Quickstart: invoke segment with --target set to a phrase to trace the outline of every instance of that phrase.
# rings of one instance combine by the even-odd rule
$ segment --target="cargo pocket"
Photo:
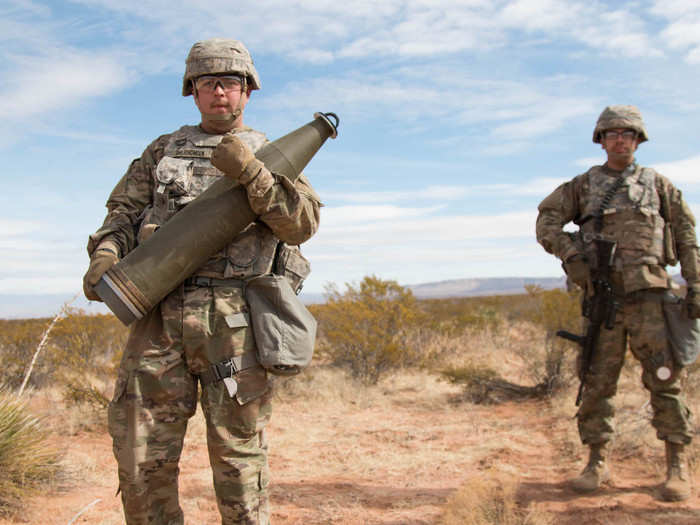
[[[123,369],[119,369],[118,376],[115,384],[113,396],[108,406],[108,429],[110,436],[114,439],[115,443],[123,443],[126,438],[127,428],[127,411],[125,406],[126,402],[126,393],[128,388],[129,380],[131,375],[129,371]]]
[[[245,405],[259,398],[270,391],[270,383],[266,370],[260,366],[256,366],[242,371],[237,374],[235,378],[238,384],[238,390],[236,396],[237,402],[241,405]]]
[[[242,288],[238,287],[212,287],[214,298],[215,318],[214,329],[214,336],[219,342],[215,354],[208,356],[212,362],[218,362],[232,356],[236,356],[255,349],[255,344],[250,324],[249,316],[243,295]]]

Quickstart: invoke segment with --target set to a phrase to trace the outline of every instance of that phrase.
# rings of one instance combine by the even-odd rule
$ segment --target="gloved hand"
[[[685,301],[685,306],[688,317],[692,319],[696,319],[700,318],[700,284],[689,284],[686,294]]]
[[[256,158],[248,146],[236,136],[229,133],[224,136],[222,140],[214,150],[211,159],[212,164],[228,176],[238,181],[248,165]]]
[[[83,288],[85,296],[89,300],[102,302],[102,300],[95,292],[93,288],[95,286],[106,271],[119,261],[118,256],[111,250],[99,248],[93,253],[88,270],[83,279]]]
[[[590,278],[590,271],[585,256],[578,254],[568,258],[563,264],[563,267],[568,277],[576,284],[584,289]]]

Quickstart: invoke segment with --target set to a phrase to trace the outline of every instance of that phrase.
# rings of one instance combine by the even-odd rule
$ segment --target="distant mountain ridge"
[[[532,285],[538,286],[544,289],[564,289],[566,285],[565,276],[559,277],[543,277],[539,278],[517,277],[457,279],[409,285],[405,286],[413,291],[415,297],[423,299],[499,295],[508,295],[525,293],[525,286]]]
[[[564,289],[566,285],[565,275],[560,277],[513,277],[457,279],[407,285],[405,287],[410,289],[418,299],[434,299],[459,297],[525,294],[525,286],[530,285],[539,286],[544,289]],[[64,302],[71,299],[67,294],[42,294],[34,295],[0,294],[0,318],[24,318],[51,317],[57,314]],[[83,309],[88,313],[109,313],[108,309],[103,303],[89,302],[81,295],[70,306]],[[300,298],[304,304],[318,304],[326,302],[324,294],[302,290]],[[680,274],[673,274],[673,280],[680,285],[685,285]]]

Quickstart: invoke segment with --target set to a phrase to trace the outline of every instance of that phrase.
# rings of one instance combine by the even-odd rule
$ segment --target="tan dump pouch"
[[[700,320],[696,319],[690,319],[687,315],[683,299],[670,292],[664,294],[662,302],[663,309],[671,352],[677,364],[681,366],[687,366],[695,362],[700,351]]]
[[[313,355],[316,334],[317,322],[292,289],[286,277],[273,274],[268,274],[249,280],[245,289],[245,296],[249,306],[251,323],[257,350],[259,363],[271,373],[279,375],[295,375],[309,364]]]

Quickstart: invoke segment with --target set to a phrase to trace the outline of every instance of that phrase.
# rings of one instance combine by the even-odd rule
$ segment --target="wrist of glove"
[[[563,268],[570,280],[582,288],[586,286],[590,278],[590,271],[585,257],[579,254],[580,255],[575,255],[566,260],[563,264]]]
[[[250,163],[255,160],[255,156],[248,146],[235,135],[229,133],[224,136],[222,140],[213,151],[211,159],[211,163],[217,168],[236,181],[240,181],[241,177]]]
[[[700,283],[698,284],[693,284],[689,285],[686,294],[685,300],[684,300],[686,312],[689,318],[694,319],[700,318]]]
[[[103,248],[99,248],[93,253],[88,270],[83,279],[83,290],[85,295],[88,300],[102,302],[102,299],[95,293],[94,288],[106,271],[118,262],[119,258],[115,252],[110,249]]]

